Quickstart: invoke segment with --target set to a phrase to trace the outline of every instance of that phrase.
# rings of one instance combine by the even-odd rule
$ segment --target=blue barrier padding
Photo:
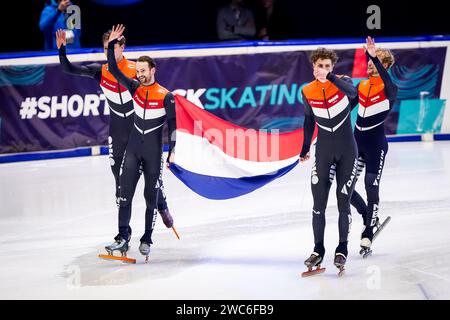
[[[105,146],[101,146],[100,149],[100,154],[103,155],[109,155],[109,148]]]
[[[404,136],[391,136],[387,137],[387,140],[390,142],[407,142],[422,141],[422,136],[420,135],[406,135]]]
[[[47,152],[29,152],[21,154],[17,154],[5,155],[0,156],[0,163],[7,163],[23,161],[43,160],[73,157],[88,156],[92,155],[91,147],[88,148],[83,148],[72,150],[59,151]]]
[[[8,163],[25,161],[44,160],[54,159],[75,157],[88,156],[92,155],[92,147],[87,147],[85,148],[80,148],[73,150],[54,151],[42,152],[28,152],[20,154],[10,154],[0,155],[0,163]],[[109,155],[109,148],[106,146],[100,146],[100,155]],[[163,147],[163,152],[168,152],[168,146],[166,143]]]
[[[434,140],[437,141],[441,141],[450,140],[450,134],[434,134]]]
[[[90,146],[86,148],[80,148],[75,150],[63,151],[41,152],[29,152],[21,154],[5,155],[0,155],[0,163],[8,163],[24,161],[43,160],[53,159],[74,157],[85,156],[92,156],[92,150]],[[422,135],[406,135],[404,136],[388,136],[387,139],[390,142],[411,142],[422,141]],[[443,141],[450,140],[450,134],[434,134],[434,140],[439,141]],[[100,146],[100,155],[108,155],[109,151],[108,147],[104,146]],[[168,152],[168,146],[166,143],[163,147],[163,152]]]

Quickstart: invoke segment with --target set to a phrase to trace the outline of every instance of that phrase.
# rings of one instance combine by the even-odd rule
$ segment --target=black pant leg
[[[119,234],[125,239],[129,237],[130,233],[130,227],[129,225],[131,217],[132,201],[139,178],[139,168],[141,160],[138,155],[130,150],[128,150],[124,156],[123,163],[121,167],[120,182],[120,195],[118,199],[119,211]]]
[[[158,193],[158,202],[157,206],[158,210],[164,210],[168,208],[167,201],[164,189],[162,174],[164,166],[164,159],[162,155],[161,159],[160,174],[158,178],[158,182],[157,182],[159,190]]]
[[[356,181],[357,168],[356,147],[354,151],[349,149],[344,153],[336,164],[336,175],[337,187],[336,192],[339,215],[338,227],[339,229],[339,245],[335,252],[343,253],[346,257],[348,253],[347,251],[348,235],[350,231],[352,218],[351,217],[350,202]]]
[[[330,186],[331,185],[329,176],[330,172],[330,168],[333,162],[329,155],[325,152],[321,152],[319,146],[316,151],[316,159],[312,169],[311,178],[311,187],[313,198],[312,224],[313,228],[315,248],[313,250],[323,257],[325,253],[324,240],[324,233],[326,224],[325,213],[327,205]]]
[[[385,161],[385,159],[387,152],[387,147],[382,146],[374,151],[367,160],[367,165],[365,179],[365,185],[367,196],[367,208],[366,223],[365,225],[374,228],[378,214],[379,206],[379,193],[380,183]]]
[[[150,150],[146,152],[143,163],[143,171],[145,182],[144,195],[146,203],[145,224],[145,233],[141,238],[141,242],[144,241],[151,244],[152,242],[152,235],[157,216],[157,205],[158,195],[160,191],[158,180],[160,176],[161,164],[161,151],[155,150]]]

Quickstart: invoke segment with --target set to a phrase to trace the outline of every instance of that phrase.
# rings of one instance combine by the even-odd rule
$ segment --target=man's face
[[[156,69],[154,68],[150,68],[149,64],[147,62],[137,61],[136,64],[136,76],[140,83],[144,85],[148,85],[154,82],[154,76]]]
[[[320,68],[324,69],[329,72],[332,72],[333,69],[333,65],[331,59],[319,59],[313,64],[313,68]]]
[[[378,76],[378,72],[373,62],[369,59],[367,66],[367,74],[370,76]]]
[[[373,76],[371,77],[379,76],[379,73],[375,66],[373,62],[369,59],[367,67],[367,72],[368,76]],[[386,57],[382,51],[379,51],[376,53],[379,60],[381,61]],[[388,68],[388,64],[384,62],[383,66],[386,70]]]
[[[313,65],[313,69],[315,70],[321,68],[319,69],[323,69],[328,72],[332,72],[333,68],[334,67],[332,62],[331,59],[323,59],[319,58]],[[323,83],[325,80],[326,79],[321,79],[315,78],[318,80],[322,80]]]
[[[125,49],[125,45],[119,45],[117,42],[114,47],[114,53],[116,61],[118,61],[122,58],[124,49]],[[105,41],[103,45],[104,45],[104,53],[106,57],[107,55],[108,45],[108,41]]]

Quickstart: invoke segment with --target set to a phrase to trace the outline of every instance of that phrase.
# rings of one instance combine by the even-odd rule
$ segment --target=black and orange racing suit
[[[94,79],[99,82],[100,87],[104,94],[110,111],[109,132],[108,142],[109,148],[109,155],[112,172],[115,180],[116,200],[119,196],[119,176],[120,168],[129,137],[134,121],[134,111],[132,97],[129,91],[117,81],[113,75],[108,70],[108,64],[100,64],[96,63],[80,66],[70,63],[66,55],[66,50],[63,44],[59,50],[59,58],[63,71],[68,74],[88,77]],[[117,64],[122,73],[131,78],[136,78],[135,62],[130,61],[123,57],[121,61]],[[161,189],[158,199],[158,209],[163,210],[167,209],[167,203],[163,190],[162,181],[160,181]]]
[[[162,140],[163,126],[167,120],[169,137],[169,157],[175,146],[175,132],[176,128],[175,103],[173,94],[156,82],[146,86],[134,78],[128,77],[118,68],[114,56],[114,46],[118,39],[109,42],[107,57],[110,71],[114,76],[130,93],[133,99],[133,106],[135,111],[134,122],[124,156],[120,176],[119,219],[119,233],[117,237],[127,239],[131,214],[131,204],[139,177],[139,168],[141,164],[145,181],[144,195],[147,207],[145,217],[145,232],[140,241],[152,244],[151,238],[156,218],[156,206],[158,190],[158,179],[161,179]]]
[[[352,130],[350,113],[351,109],[351,100],[356,97],[357,91],[348,77],[340,78],[330,72],[325,83],[315,80],[306,85],[302,90],[305,113],[304,129],[305,137],[300,157],[304,157],[309,151],[314,128],[316,123],[318,127],[318,132],[315,156],[311,177],[311,184],[313,199],[313,226],[315,247],[314,251],[323,257],[325,253],[324,241],[325,215],[331,183],[330,176],[330,167],[335,164],[337,183],[336,195],[339,214],[339,244],[335,252],[343,254],[347,257],[347,252],[348,235],[351,221],[350,200],[356,179],[356,161],[357,149]]]
[[[388,72],[377,57],[373,57],[366,53],[368,57],[374,64],[380,76],[372,76],[358,84],[358,99],[354,99],[353,103],[355,106],[359,103],[358,113],[354,133],[358,148],[358,177],[365,166],[365,177],[364,181],[367,197],[367,207],[363,198],[355,191],[352,196],[351,203],[363,217],[366,228],[363,232],[362,237],[372,240],[373,236],[373,229],[378,219],[379,201],[379,190],[380,182],[388,150],[388,144],[385,132],[384,123],[389,113],[393,107],[396,99],[398,88],[393,82]]]

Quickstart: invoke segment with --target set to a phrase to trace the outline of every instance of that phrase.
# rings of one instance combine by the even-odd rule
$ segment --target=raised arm
[[[383,81],[385,87],[384,88],[386,96],[389,100],[395,100],[397,94],[398,88],[393,82],[387,70],[383,65],[379,59],[376,54],[376,50],[374,38],[368,37],[366,39],[366,45],[364,47],[366,54],[371,60],[374,64],[380,76]]]
[[[68,74],[75,75],[84,76],[96,79],[96,80],[100,81],[101,75],[101,64],[92,64],[85,66],[81,66],[73,65],[68,59],[66,55],[66,43],[65,32],[59,28],[56,33],[56,42],[59,53],[59,60],[62,68],[64,72]]]
[[[132,95],[140,84],[136,79],[129,78],[121,72],[117,65],[114,52],[114,46],[120,39],[125,28],[123,25],[113,26],[109,39],[107,55],[108,65],[108,69],[111,74],[124,86],[129,90]]]

